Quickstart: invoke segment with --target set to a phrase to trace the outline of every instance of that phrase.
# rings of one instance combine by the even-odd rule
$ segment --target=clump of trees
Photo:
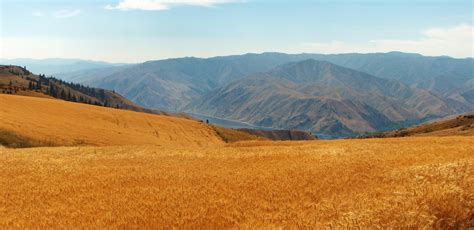
[[[19,67],[9,66],[8,70],[11,74],[19,76],[28,81],[28,90],[44,93],[53,97],[67,101],[84,103],[93,105],[117,108],[121,108],[118,104],[110,103],[105,90],[91,87],[80,84],[65,81],[52,77],[54,76],[47,77],[43,74],[38,75],[37,77],[33,75],[24,67]],[[0,85],[2,89],[2,93],[12,94],[17,92],[20,88],[14,85],[11,80],[8,85]],[[24,86],[22,90],[26,90],[26,86]]]
[[[30,89],[43,92],[50,96],[68,101],[75,102],[85,103],[100,106],[109,106],[107,100],[106,93],[104,89],[98,89],[86,86],[80,84],[67,82],[53,77],[47,77],[43,74],[39,74],[37,82],[30,82],[31,84]],[[79,92],[82,94],[75,94],[72,92]]]

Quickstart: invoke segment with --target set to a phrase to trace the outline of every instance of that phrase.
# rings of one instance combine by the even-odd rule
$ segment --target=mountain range
[[[323,61],[310,60],[291,63],[279,66],[265,73],[252,75],[210,92],[190,104],[183,110],[248,122],[259,126],[270,127],[293,128],[311,131],[323,137],[344,137],[390,129],[411,122],[418,122],[425,118],[442,117],[471,109],[472,105],[441,97],[427,90],[413,88],[397,80],[381,78]]]
[[[356,54],[295,54],[273,53],[251,54],[206,58],[198,58],[188,57],[153,61],[137,64],[83,69],[60,73],[53,75],[65,80],[78,82],[96,87],[114,90],[141,106],[169,111],[190,112],[244,122],[274,128],[298,128],[314,132],[321,136],[336,137],[352,136],[367,132],[381,131],[448,115],[466,112],[474,110],[474,63],[472,58],[457,59],[444,56],[430,57],[414,54],[395,52],[388,53]]]

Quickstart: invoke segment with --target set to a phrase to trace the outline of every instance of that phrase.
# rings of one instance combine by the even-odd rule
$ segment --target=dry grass
[[[474,226],[474,137],[411,137],[399,139],[375,139],[301,142],[243,142],[222,146],[195,148],[171,148],[151,146],[93,147],[66,147],[19,149],[0,149],[0,228],[156,228],[181,227],[222,228],[235,227],[266,228],[289,227],[336,228],[360,227],[365,228],[417,228],[464,229]]]
[[[215,131],[218,136],[221,137],[222,140],[227,143],[231,143],[240,141],[259,140],[266,140],[265,138],[254,135],[241,131],[234,129],[226,128],[213,125],[210,126],[215,130]]]
[[[41,142],[50,142],[55,145],[139,145],[143,144],[150,145],[173,146],[208,146],[224,143],[210,126],[188,119],[135,112],[75,103],[67,102],[59,100],[0,94],[0,129],[16,133],[23,137]]]
[[[40,141],[33,139],[24,137],[17,134],[13,132],[1,129],[0,130],[0,146],[2,146],[12,148],[25,148],[30,147],[51,146],[55,146],[54,142],[53,141],[47,142],[49,141]]]
[[[474,136],[474,113],[470,112],[462,115],[452,116],[411,127],[383,133],[376,134],[372,137],[393,137],[416,136]]]

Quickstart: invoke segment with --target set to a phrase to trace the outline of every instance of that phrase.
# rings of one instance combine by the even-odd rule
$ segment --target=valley
[[[404,123],[408,124],[412,121],[421,120],[428,117],[435,118],[466,111],[470,111],[468,105],[457,107],[455,103],[426,90],[412,88],[398,81],[380,78],[322,61],[308,60],[300,62],[294,62],[280,66],[268,72],[254,75],[237,81],[209,93],[187,106],[185,110],[200,112],[247,122],[266,127],[280,127],[286,129],[298,129],[310,131],[322,136],[329,136],[333,138],[349,137],[372,132],[392,129]]]
[[[140,106],[163,111],[192,113],[247,123],[253,126],[261,126],[276,129],[303,129],[328,139],[359,136],[409,126],[433,119],[474,110],[472,73],[474,66],[472,58],[454,58],[442,56],[433,57],[410,53],[389,52],[385,53],[353,54],[316,54],[254,53],[206,58],[188,57],[148,61],[139,64],[115,66],[111,65],[101,68],[86,69],[54,74],[60,78],[116,91]],[[307,74],[295,89],[289,82],[282,81],[281,77],[265,79],[264,84],[252,89],[246,86],[263,82],[255,80],[256,75],[261,80],[266,76],[273,76],[291,63],[302,63],[312,60],[337,66],[330,74],[333,79],[316,82],[319,70],[309,69],[284,74],[284,78],[292,80]],[[373,81],[365,81],[357,77],[361,74],[375,77]],[[231,128],[242,125],[224,122],[220,123]],[[219,95],[219,94],[234,87],[231,95]],[[268,87],[264,96],[261,87]],[[277,102],[285,104],[279,107]],[[357,83],[351,86],[352,80]],[[227,104],[231,100],[235,104]],[[300,87],[306,84],[310,86]]]

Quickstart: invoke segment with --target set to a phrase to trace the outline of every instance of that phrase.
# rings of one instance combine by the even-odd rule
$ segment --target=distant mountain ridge
[[[78,59],[50,58],[44,59],[39,59],[20,58],[16,59],[0,59],[0,64],[7,65],[14,65],[24,67],[35,73],[49,75],[54,75],[59,73],[77,71],[87,70],[92,69],[97,69],[109,67],[115,67],[120,66],[125,64],[118,64],[105,62],[101,61],[97,61]]]
[[[461,91],[466,91],[465,87],[466,83],[473,79],[474,63],[473,58],[458,59],[447,57],[429,57],[416,54],[411,54],[396,52],[388,53],[358,54],[333,54],[329,55],[317,54],[295,54],[271,53],[236,55],[210,58],[178,58],[144,62],[146,63],[125,66],[101,68],[94,70],[85,70],[56,74],[55,76],[69,80],[74,79],[78,82],[85,83],[93,86],[113,89],[140,105],[151,108],[158,108],[179,111],[193,99],[217,88],[253,74],[265,72],[285,63],[294,62],[310,59],[325,61],[383,78],[399,80],[407,85],[432,91],[446,97],[450,97],[456,100],[466,101]]]
[[[223,117],[251,123],[260,126],[307,130],[323,136],[334,137],[344,137],[391,128],[410,121],[417,121],[429,117],[440,117],[470,109],[469,105],[443,98],[422,89],[414,89],[396,80],[380,78],[364,73],[332,64],[326,61],[307,60],[282,65],[264,73],[253,75],[212,91],[201,98],[194,101],[184,109],[193,112],[207,114],[217,117]]]
[[[248,54],[250,55],[239,56],[219,57],[207,59],[195,58],[187,58],[171,59],[156,61],[151,61],[132,66],[119,72],[103,74],[104,76],[86,80],[84,83],[104,88],[113,89],[120,92],[128,98],[143,106],[151,108],[159,108],[174,111],[179,111],[196,97],[199,97],[215,88],[254,73],[266,71],[275,66],[275,63],[280,64],[287,62],[287,58],[275,58],[261,59],[259,55]]]

